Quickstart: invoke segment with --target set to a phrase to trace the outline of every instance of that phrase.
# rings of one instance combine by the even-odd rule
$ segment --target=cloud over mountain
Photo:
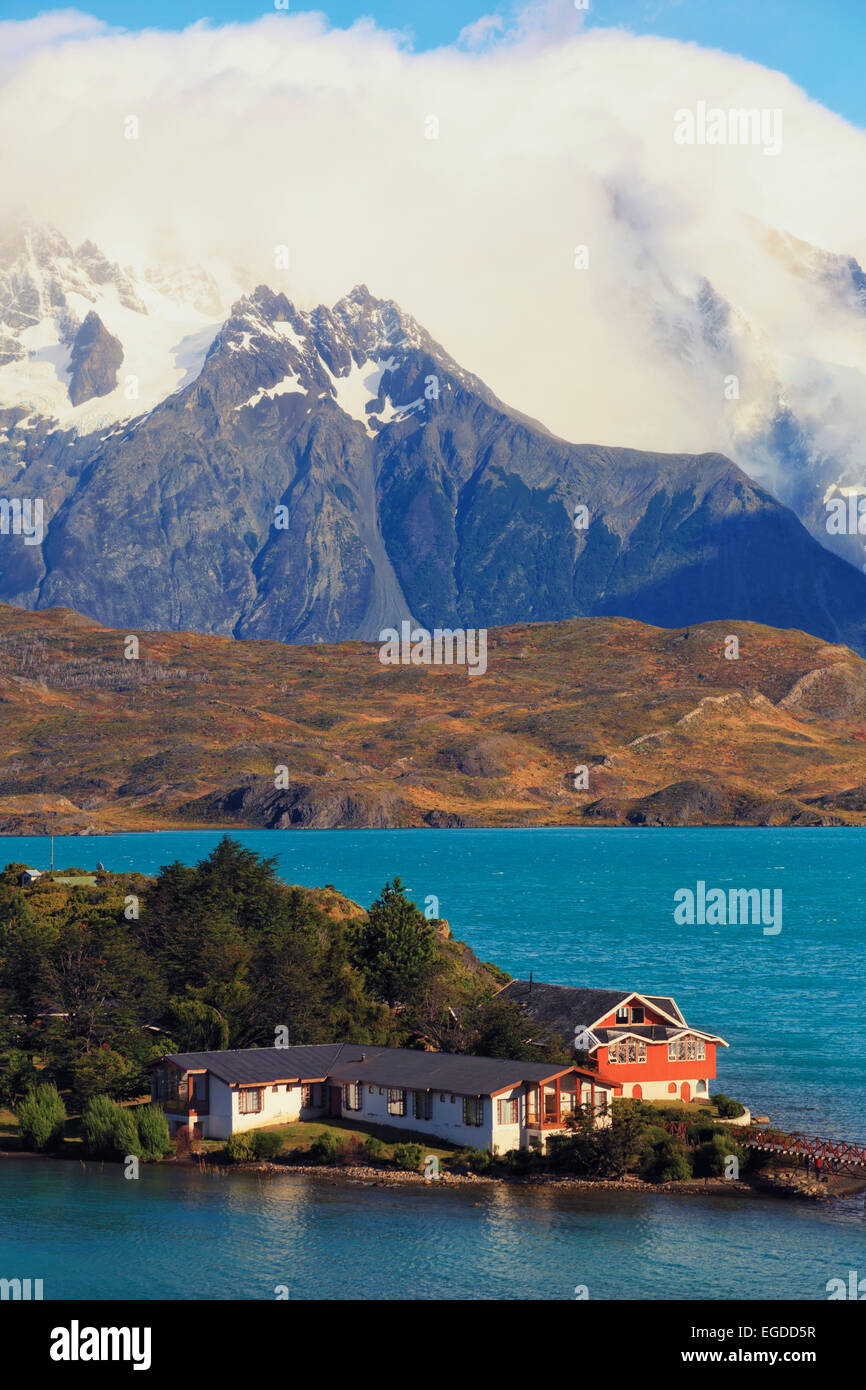
[[[263,281],[306,305],[332,301],[359,280],[403,303],[501,396],[570,440],[680,451],[723,450],[798,510],[817,535],[826,488],[866,482],[858,447],[866,423],[864,283],[856,261],[866,261],[865,134],[811,101],[786,78],[735,56],[619,31],[580,31],[579,18],[526,17],[500,35],[484,24],[484,51],[456,48],[415,55],[404,40],[363,21],[341,32],[313,14],[273,14],[247,26],[195,26],[181,33],[117,32],[73,11],[3,27],[0,122],[15,133],[1,160],[2,184],[36,221],[54,223],[76,244],[91,237],[120,264],[205,265],[249,288]],[[782,152],[768,157],[760,145],[679,145],[673,140],[677,110],[711,107],[781,111]],[[588,268],[575,270],[575,246],[587,247]],[[729,377],[738,378],[738,397],[725,393]]]

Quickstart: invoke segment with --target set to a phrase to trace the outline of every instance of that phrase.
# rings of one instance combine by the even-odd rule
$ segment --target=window
[[[273,1084],[272,1087],[272,1093],[277,1093],[278,1091],[278,1084]]]
[[[450,1094],[450,1103],[456,1103],[456,1096],[452,1094],[451,1096]]]
[[[645,1020],[645,1011],[643,1006],[633,1006],[631,1010],[631,1020],[633,1024],[644,1024]]]
[[[440,1102],[444,1103],[446,1098],[444,1093],[440,1093],[439,1100],[440,1098]]]
[[[670,1082],[668,1085],[668,1094],[676,1094],[677,1088],[676,1082]]]
[[[416,1119],[428,1120],[432,1118],[432,1093],[424,1091],[413,1091],[413,1112]]]
[[[639,1040],[630,1039],[608,1044],[608,1059],[611,1064],[645,1063],[647,1059],[646,1043]]]
[[[246,1087],[239,1090],[239,1114],[246,1114],[258,1113],[262,1111],[263,1097],[263,1088]]]
[[[677,1046],[675,1041],[668,1041],[668,1061],[676,1061]]]
[[[404,1116],[406,1113],[406,1092],[402,1089],[388,1088],[388,1113],[397,1116]]]
[[[313,1099],[312,1095],[313,1089],[311,1084],[304,1084],[302,1087],[302,1094],[301,1103],[303,1109],[313,1105]]]
[[[208,1093],[207,1088],[207,1078],[206,1074],[196,1074],[191,1077],[191,1088],[189,1098],[189,1104],[191,1109],[199,1109],[203,1107],[207,1104]]]
[[[375,1088],[373,1086],[369,1086],[368,1089],[368,1094],[372,1096],[375,1092]]]
[[[498,1102],[498,1122],[500,1125],[515,1124],[519,1123],[519,1113],[518,1109],[519,1103],[517,1098],[510,1099],[500,1099]]]
[[[705,1060],[706,1055],[705,1044],[703,1040],[697,1040],[697,1060]]]
[[[463,1097],[463,1114],[464,1124],[471,1126],[481,1126],[483,1123],[483,1097]]]
[[[616,1011],[615,1019],[617,1023],[627,1023],[629,1020],[629,1011],[628,1006],[621,1006]]]
[[[690,1036],[687,1040],[687,1059],[691,1061],[696,1060],[696,1039]]]
[[[346,1109],[357,1111],[361,1109],[361,1088],[359,1083],[345,1083],[343,1090],[343,1104]]]

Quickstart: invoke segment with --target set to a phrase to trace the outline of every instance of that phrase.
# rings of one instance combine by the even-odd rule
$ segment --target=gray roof
[[[525,1082],[537,1083],[569,1069],[567,1065],[549,1062],[530,1062],[396,1048],[373,1049],[367,1048],[367,1061],[355,1063],[344,1053],[331,1072],[332,1079],[342,1081],[358,1081],[397,1088],[444,1091],[472,1095],[490,1095],[505,1088]]]
[[[185,1071],[206,1069],[225,1082],[254,1085],[293,1080],[304,1081],[327,1079],[337,1082],[361,1082],[404,1089],[439,1090],[472,1095],[488,1095],[523,1081],[536,1083],[569,1069],[561,1064],[518,1061],[406,1049],[344,1043],[276,1048],[248,1049],[170,1054],[165,1058]]]
[[[166,1055],[166,1059],[186,1071],[206,1069],[227,1083],[256,1084],[267,1084],[283,1080],[311,1081],[325,1079],[341,1053],[360,1058],[365,1049],[352,1044],[342,1043],[270,1048],[205,1051]]]
[[[642,996],[651,1004],[679,1020],[685,1025],[685,1020],[683,1015],[672,997],[668,996],[652,996],[647,994]]]
[[[590,1028],[598,1019],[607,1015],[625,1000],[641,992],[633,990],[613,990],[573,987],[526,980],[513,980],[500,991],[499,997],[506,997],[524,1006],[536,1023],[568,1040],[572,1039],[577,1028]],[[622,1025],[593,1028],[600,1042],[627,1034],[658,1042],[680,1034],[688,1025],[672,997],[640,994],[642,999],[678,1022],[671,1025]],[[717,1036],[693,1027],[692,1031],[710,1037]]]
[[[498,997],[506,997],[525,1006],[535,1021],[568,1039],[572,1038],[576,1027],[587,1027],[612,1010],[633,992],[604,989],[581,988],[527,981],[517,979],[505,986]]]

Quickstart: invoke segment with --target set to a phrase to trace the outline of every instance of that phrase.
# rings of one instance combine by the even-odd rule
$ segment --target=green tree
[[[133,1112],[138,1134],[141,1157],[148,1161],[160,1161],[172,1148],[168,1122],[161,1109],[154,1105],[140,1106]]]
[[[359,930],[357,942],[357,958],[370,988],[390,1005],[411,1003],[419,994],[428,974],[432,972],[437,959],[436,940],[429,924],[415,904],[407,898],[401,881],[395,876],[370,907],[367,920]]]
[[[17,1048],[10,1048],[0,1054],[0,1102],[9,1107],[15,1109],[30,1090],[36,1086],[40,1074],[27,1053]]]
[[[53,1084],[43,1084],[29,1091],[18,1107],[17,1116],[22,1145],[26,1149],[40,1152],[57,1149],[62,1143],[66,1118],[66,1109],[58,1090]]]
[[[132,1062],[114,1050],[106,1048],[83,1054],[73,1065],[73,1087],[76,1100],[83,1108],[92,1097],[107,1096],[113,1099],[127,1099],[135,1095],[138,1088],[138,1070]]]
[[[142,1148],[135,1116],[129,1108],[121,1107],[108,1096],[100,1095],[89,1100],[84,1111],[82,1125],[85,1147],[89,1156],[114,1161],[121,1161],[130,1156],[142,1157]]]

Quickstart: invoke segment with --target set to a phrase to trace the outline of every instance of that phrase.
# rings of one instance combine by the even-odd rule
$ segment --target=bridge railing
[[[746,1147],[810,1158],[819,1158],[824,1162],[857,1166],[866,1166],[866,1145],[855,1141],[837,1140],[795,1132],[790,1133],[749,1126],[736,1136]]]

